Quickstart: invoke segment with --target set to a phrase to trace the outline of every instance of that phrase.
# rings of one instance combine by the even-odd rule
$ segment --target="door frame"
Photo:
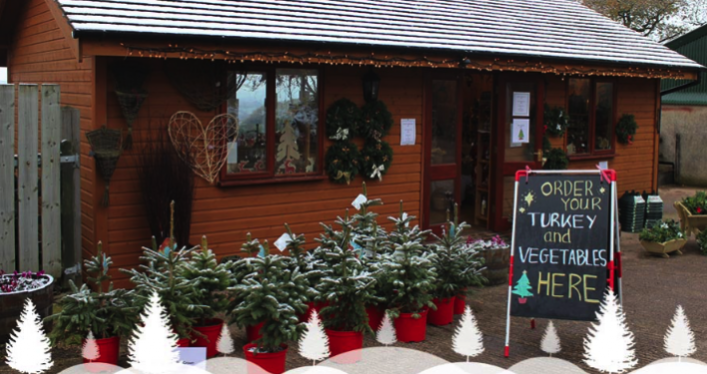
[[[497,106],[495,137],[495,150],[494,171],[492,179],[493,183],[490,187],[494,192],[492,199],[490,225],[493,231],[502,232],[510,229],[512,223],[503,217],[504,184],[504,177],[513,176],[517,170],[523,169],[527,166],[534,170],[542,167],[542,153],[532,162],[505,162],[506,118],[508,99],[507,85],[511,82],[535,84],[535,148],[535,152],[542,152],[542,148],[544,132],[543,126],[544,120],[545,81],[541,73],[501,73],[497,77],[495,90]]]
[[[423,88],[423,101],[424,105],[423,116],[423,158],[424,162],[422,184],[422,226],[426,229],[430,229],[437,234],[441,233],[441,224],[430,225],[431,181],[455,179],[455,194],[454,199],[458,204],[461,200],[461,177],[462,165],[461,161],[462,151],[461,143],[462,139],[463,111],[463,70],[453,70],[451,71],[429,71],[425,73]],[[431,165],[432,124],[432,80],[454,80],[457,84],[457,115],[456,120],[457,128],[456,157],[456,164]]]

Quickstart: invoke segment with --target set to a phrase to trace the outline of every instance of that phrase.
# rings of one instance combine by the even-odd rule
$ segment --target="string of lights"
[[[607,76],[676,79],[685,79],[685,74],[679,70],[639,67],[617,68],[601,67],[591,67],[531,61],[517,61],[513,59],[495,58],[491,60],[473,60],[467,57],[455,58],[403,57],[372,53],[364,55],[333,53],[308,52],[302,53],[251,51],[247,52],[216,49],[211,50],[170,44],[165,47],[145,47],[120,44],[130,56],[165,59],[169,58],[207,60],[223,60],[230,64],[251,62],[305,64],[316,64],[362,66],[372,66],[377,68],[392,67],[462,68],[484,71],[535,72],[569,76]]]

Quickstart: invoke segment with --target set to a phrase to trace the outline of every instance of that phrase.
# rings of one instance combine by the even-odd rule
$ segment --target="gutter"
[[[660,92],[661,97],[671,93],[692,87],[698,85],[702,82],[702,76],[705,72],[701,71],[697,73],[697,79],[679,86],[668,89]]]

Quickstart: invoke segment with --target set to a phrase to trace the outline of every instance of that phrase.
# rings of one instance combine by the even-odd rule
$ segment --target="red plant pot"
[[[313,306],[317,313],[321,315],[321,310],[326,307],[330,305],[329,301],[323,301],[325,302],[317,303],[313,303]]]
[[[193,342],[191,346],[196,347],[205,347],[207,358],[215,357],[218,353],[216,346],[222,329],[223,320],[219,319],[206,320],[206,325],[202,326],[194,326],[193,329],[196,333],[193,336]]]
[[[378,331],[383,320],[385,311],[381,308],[377,306],[367,306],[366,310],[368,317],[368,323],[371,329]]]
[[[354,363],[361,360],[361,350],[363,347],[363,332],[345,331],[335,331],[326,329],[326,333],[329,339],[329,344],[331,360],[336,363],[345,364]],[[357,351],[350,353],[346,352]]]
[[[526,304],[527,300],[527,298],[519,298],[518,300],[519,304]]]
[[[179,340],[178,338],[177,345],[178,347],[183,348],[189,347],[191,346],[191,342],[189,338],[180,338]]]
[[[436,299],[432,299],[437,308],[436,310],[430,310],[427,318],[427,322],[432,325],[440,326],[449,324],[453,322],[454,308],[455,301],[455,297],[448,297],[450,298]]]
[[[463,293],[458,295],[455,297],[454,308],[454,314],[457,315],[462,314],[465,312],[466,304],[466,290],[463,290]]]
[[[414,313],[400,313],[399,317],[395,319],[394,324],[396,332],[397,340],[403,342],[420,342],[426,340],[426,327],[428,310],[424,309],[423,311],[419,312],[420,318],[416,319],[412,317]]]
[[[98,348],[99,357],[94,360],[83,360],[84,363],[103,363],[113,365],[118,365],[120,342],[120,336],[110,337],[111,338],[96,339],[94,340]],[[85,343],[85,338],[82,342],[82,347]]]
[[[262,322],[258,324],[253,326],[247,326],[246,329],[247,340],[248,342],[252,342],[261,338],[262,336],[260,332],[260,331],[264,324],[264,322]]]
[[[314,304],[313,302],[307,302],[306,304],[308,308],[307,309],[304,314],[300,315],[299,320],[299,322],[308,322],[309,319],[312,313],[315,309]]]
[[[273,353],[255,353],[253,350],[257,348],[257,344],[251,344],[253,343],[243,346],[246,361],[257,365],[264,370],[272,374],[281,374],[285,372],[285,367],[287,351],[287,346],[283,344],[282,347],[284,348],[282,351]],[[250,370],[248,370],[253,374],[257,374]]]

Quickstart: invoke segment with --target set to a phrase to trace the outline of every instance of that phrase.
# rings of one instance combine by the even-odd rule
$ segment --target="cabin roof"
[[[152,35],[194,36],[217,39],[243,39],[315,42],[344,45],[409,48],[419,50],[444,50],[462,53],[562,59],[681,68],[703,68],[699,64],[601,15],[573,0],[462,0],[452,1],[430,0],[154,0],[57,0],[77,36],[91,34],[141,34],[148,38]]]

